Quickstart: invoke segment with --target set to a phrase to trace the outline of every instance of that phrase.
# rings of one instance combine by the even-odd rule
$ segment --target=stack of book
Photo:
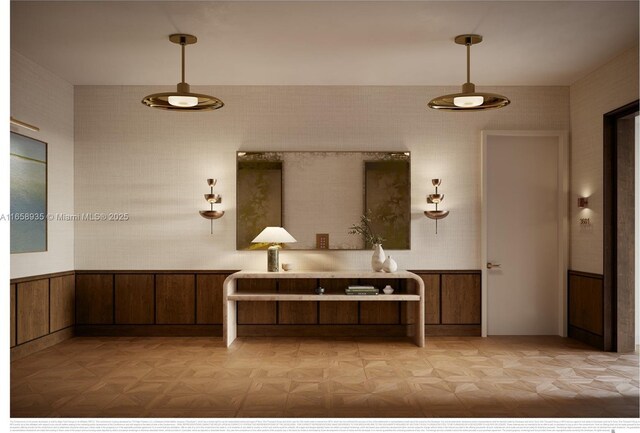
[[[362,286],[350,285],[345,290],[346,295],[379,295],[379,290],[373,286]]]

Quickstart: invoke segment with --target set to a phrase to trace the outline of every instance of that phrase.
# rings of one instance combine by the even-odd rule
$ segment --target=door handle
[[[497,263],[495,263],[487,262],[487,269],[498,268],[502,267],[501,266],[501,264]]]

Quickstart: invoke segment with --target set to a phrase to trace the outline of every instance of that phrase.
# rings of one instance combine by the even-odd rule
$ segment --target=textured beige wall
[[[75,212],[129,212],[129,222],[77,222],[76,227],[76,269],[265,269],[266,253],[235,250],[235,151],[240,150],[409,150],[412,155],[412,250],[391,252],[401,269],[467,269],[480,267],[480,130],[569,130],[569,89],[565,87],[483,87],[485,91],[503,93],[512,98],[512,104],[504,109],[473,113],[446,113],[426,109],[426,102],[437,95],[458,91],[458,87],[394,87],[238,86],[218,87],[193,85],[194,90],[219,96],[227,105],[215,113],[178,113],[149,109],[140,103],[141,97],[164,88],[141,86],[79,86],[75,88]],[[331,252],[283,251],[281,261],[294,263],[299,269],[340,269],[369,268],[370,251],[337,251]],[[214,235],[209,234],[209,222],[198,215],[198,210],[206,208],[203,198],[208,177],[219,178],[216,191],[222,195],[227,214],[214,223]],[[443,178],[441,190],[446,196],[443,208],[451,210],[450,216],[439,223],[439,232],[436,236],[434,222],[424,217],[426,194],[432,192],[431,177]]]
[[[16,52],[11,51],[11,116],[39,127],[41,131],[35,132],[13,126],[10,130],[48,143],[48,212],[53,214],[60,213],[73,214],[74,204],[74,156],[73,152],[74,136],[73,86]],[[48,222],[48,252],[15,254],[11,255],[11,278],[70,270],[74,270],[74,222],[54,221]]]
[[[570,86],[571,138],[571,180],[570,219],[571,239],[570,268],[579,271],[597,273],[603,273],[603,114],[638,99],[638,65],[638,46],[623,53]],[[582,209],[577,208],[577,199],[580,195],[589,197],[589,209]],[[592,225],[584,226],[579,223],[579,218],[590,218]]]

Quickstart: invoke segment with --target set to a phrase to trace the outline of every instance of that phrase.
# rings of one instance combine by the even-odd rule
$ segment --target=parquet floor
[[[572,340],[553,337],[428,338],[426,347],[418,348],[408,341],[360,339],[333,340],[294,338],[241,338],[229,349],[224,348],[220,338],[74,338],[11,364],[11,417],[619,417],[639,417],[639,354],[619,354],[598,352]]]

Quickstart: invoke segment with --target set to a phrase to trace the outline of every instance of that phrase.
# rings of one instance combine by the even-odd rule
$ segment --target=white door
[[[485,131],[482,135],[483,169],[482,220],[483,300],[483,335],[565,335],[566,236],[567,186],[566,153],[566,134],[558,132],[518,131]]]

